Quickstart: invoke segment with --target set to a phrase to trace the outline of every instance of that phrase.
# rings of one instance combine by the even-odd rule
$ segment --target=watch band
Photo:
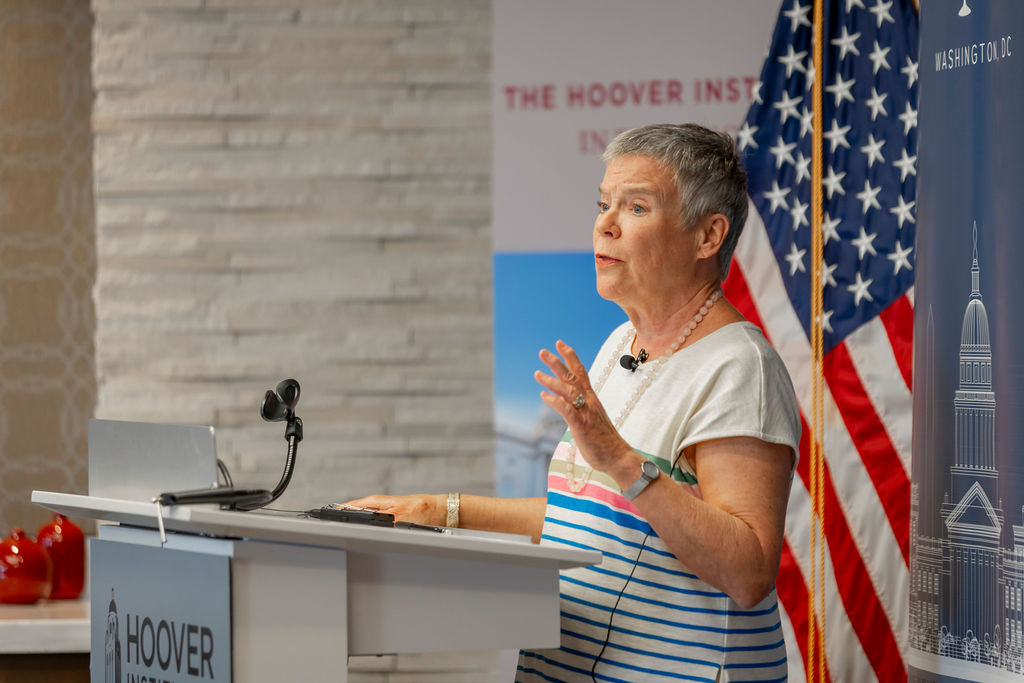
[[[629,501],[633,500],[646,489],[649,484],[660,476],[661,471],[656,464],[649,460],[645,460],[641,465],[641,476],[627,489],[623,493],[624,498]]]

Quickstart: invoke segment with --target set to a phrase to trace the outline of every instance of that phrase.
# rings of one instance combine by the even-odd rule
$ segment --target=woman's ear
[[[721,247],[730,228],[728,219],[722,214],[716,213],[708,216],[704,219],[698,231],[699,239],[697,254],[698,258],[710,258],[716,255]]]

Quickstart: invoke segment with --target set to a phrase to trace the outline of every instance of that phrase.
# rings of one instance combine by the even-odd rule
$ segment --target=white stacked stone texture
[[[303,387],[298,412],[306,425],[293,482],[276,507],[301,509],[375,492],[493,492],[490,206],[490,3],[471,0],[95,0],[93,70],[98,273],[96,282],[98,417],[215,425],[219,452],[239,483],[272,488],[284,463],[283,425],[261,423],[256,410],[264,392],[285,377],[296,377]],[[354,681],[485,681],[494,678],[494,657],[489,654],[352,660]]]

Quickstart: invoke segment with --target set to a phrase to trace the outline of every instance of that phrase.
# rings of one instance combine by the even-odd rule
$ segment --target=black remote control
[[[367,524],[379,526],[394,526],[394,514],[385,513],[369,510],[347,509],[327,506],[310,510],[307,513],[312,517],[323,520]]]

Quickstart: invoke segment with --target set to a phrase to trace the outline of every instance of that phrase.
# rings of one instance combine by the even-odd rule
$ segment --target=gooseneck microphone
[[[648,353],[642,347],[636,357],[629,354],[624,355],[620,357],[620,365],[624,368],[630,370],[631,372],[635,372],[639,366],[645,362],[648,358]]]

